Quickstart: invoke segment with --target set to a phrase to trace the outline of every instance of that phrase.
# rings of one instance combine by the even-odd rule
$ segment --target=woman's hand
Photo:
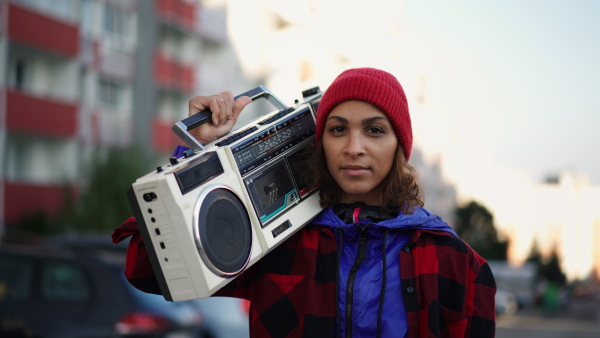
[[[203,144],[207,144],[224,135],[231,131],[244,107],[252,101],[249,96],[243,96],[234,101],[234,98],[231,92],[227,91],[219,94],[210,96],[196,96],[189,100],[189,116],[208,109],[212,112],[212,120],[197,127],[188,132]]]

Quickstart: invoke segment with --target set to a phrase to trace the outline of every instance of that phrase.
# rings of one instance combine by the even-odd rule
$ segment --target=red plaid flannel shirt
[[[251,301],[250,316],[250,335],[256,337],[334,337],[336,315],[335,292],[337,245],[333,234],[329,228],[307,226],[259,261],[219,291],[216,295],[244,298]],[[448,233],[423,230],[416,230],[400,254],[400,264],[403,296],[408,320],[408,337],[495,337],[495,282],[487,263],[464,242]],[[154,292],[157,288],[156,280],[151,281],[145,273],[132,268],[128,279],[140,289]]]

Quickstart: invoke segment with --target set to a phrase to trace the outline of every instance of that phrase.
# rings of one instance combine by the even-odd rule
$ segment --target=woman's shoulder
[[[289,249],[295,250],[316,248],[323,245],[323,242],[329,242],[330,240],[334,240],[333,232],[330,228],[312,224],[310,223],[299,229],[287,239],[279,244],[273,251],[279,251]]]
[[[480,256],[469,244],[453,233],[442,231],[435,231],[423,230],[416,236],[418,237],[415,241],[417,246],[421,246],[421,247],[433,245],[437,247],[438,252],[448,255],[452,255],[459,254],[474,258],[479,264],[485,264],[485,259]]]
[[[471,271],[468,275],[472,276],[474,281],[489,286],[495,287],[493,275],[487,261],[481,256],[464,241],[460,238],[454,235],[447,233],[437,233],[429,231],[423,231],[414,245],[422,255],[435,255],[438,266],[446,272],[451,271],[458,272],[463,271]]]

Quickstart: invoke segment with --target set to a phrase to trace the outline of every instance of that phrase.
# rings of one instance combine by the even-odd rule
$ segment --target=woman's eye
[[[382,134],[386,132],[384,128],[377,126],[369,126],[371,127],[367,128],[367,132],[371,134]]]
[[[345,128],[341,126],[334,126],[330,128],[329,127],[329,132],[334,133],[341,133],[345,131]]]

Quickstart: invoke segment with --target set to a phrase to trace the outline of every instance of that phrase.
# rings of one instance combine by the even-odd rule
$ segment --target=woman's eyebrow
[[[369,125],[379,120],[383,120],[386,121],[391,124],[391,123],[388,118],[387,118],[383,116],[375,116],[373,117],[369,117],[362,120],[362,125]]]
[[[381,116],[376,116],[372,117],[364,118],[361,122],[362,125],[368,125],[372,124],[377,121],[382,120],[386,121],[389,123],[391,123],[387,117]],[[341,123],[345,124],[349,124],[349,122],[346,118],[333,115],[335,116],[330,116],[326,119],[329,120],[335,120]]]
[[[330,116],[326,119],[328,120],[332,119],[344,124],[349,124],[349,121],[346,119],[342,117],[333,115],[335,116]]]

